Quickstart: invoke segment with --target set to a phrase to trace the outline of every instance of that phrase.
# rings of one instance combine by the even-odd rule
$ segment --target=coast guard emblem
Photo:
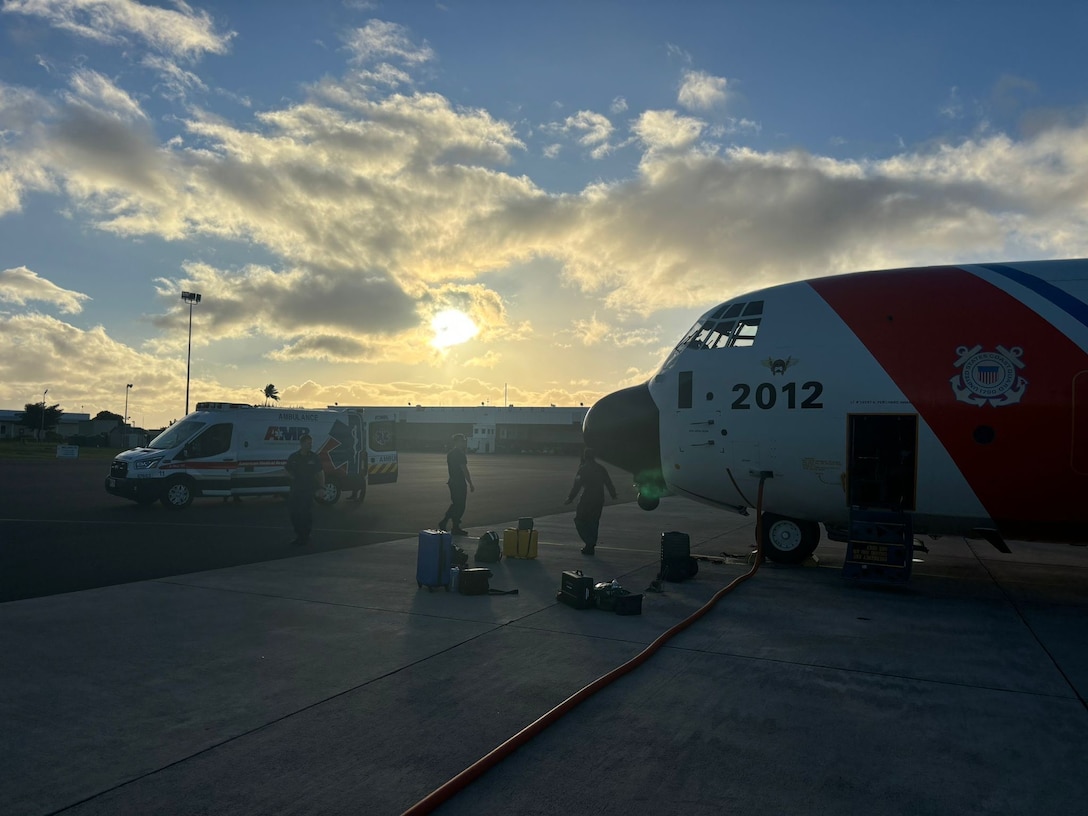
[[[1019,403],[1029,382],[1019,373],[1026,365],[1021,359],[1023,352],[1021,347],[1014,347],[1010,350],[998,344],[996,351],[982,351],[981,344],[970,348],[962,345],[956,349],[957,358],[955,365],[960,371],[950,380],[955,397],[959,401],[980,406],[988,402],[995,407]]]

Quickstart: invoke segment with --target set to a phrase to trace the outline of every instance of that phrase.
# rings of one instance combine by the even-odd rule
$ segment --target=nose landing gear
[[[652,511],[659,506],[660,498],[669,492],[659,468],[644,470],[634,475],[634,483],[638,491],[637,502],[640,508],[646,511]]]

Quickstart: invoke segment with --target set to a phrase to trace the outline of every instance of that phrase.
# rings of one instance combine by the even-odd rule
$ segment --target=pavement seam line
[[[427,662],[500,629],[504,625],[496,625],[451,645],[439,651],[340,691],[232,736],[154,769],[119,783],[50,812],[44,816],[55,816],[182,764],[249,736],[253,735],[354,692]]]
[[[1088,713],[1088,701],[1078,691],[1076,686],[1051,652],[1042,641],[1026,617],[1020,606],[977,553],[973,547],[968,548],[975,555],[976,559],[994,585],[1000,592],[1037,645],[1048,658],[1055,669],[1069,688],[1074,698],[1080,702],[1083,709]]]

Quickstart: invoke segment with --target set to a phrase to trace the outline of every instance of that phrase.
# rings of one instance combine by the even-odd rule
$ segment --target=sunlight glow
[[[443,349],[466,342],[476,335],[479,329],[469,316],[458,310],[451,309],[436,313],[431,322],[431,327],[435,334],[431,344],[437,348]]]

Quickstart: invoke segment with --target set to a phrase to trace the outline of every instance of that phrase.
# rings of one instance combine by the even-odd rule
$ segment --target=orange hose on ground
[[[756,512],[756,556],[751,569],[720,590],[702,607],[658,637],[635,657],[590,683],[439,787],[404,812],[401,816],[419,816],[429,813],[463,789],[598,691],[631,671],[646,661],[670,639],[702,617],[723,597],[757,573],[763,561],[761,508],[765,475],[759,481]]]

